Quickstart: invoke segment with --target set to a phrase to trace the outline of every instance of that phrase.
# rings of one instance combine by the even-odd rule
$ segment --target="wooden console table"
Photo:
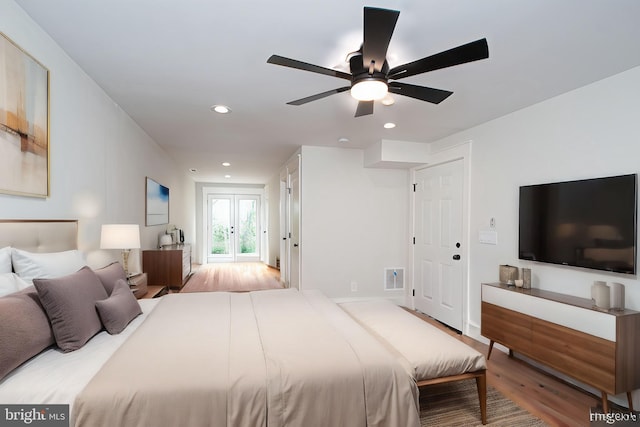
[[[482,284],[481,334],[490,340],[488,360],[495,342],[503,345],[509,349],[510,355],[515,351],[601,391],[603,410],[608,413],[609,408],[607,394],[627,393],[629,409],[633,410],[631,391],[640,388],[640,366],[635,362],[640,352],[640,312],[630,310],[618,311],[603,311],[593,308],[591,300],[537,289],[520,289],[498,283]]]

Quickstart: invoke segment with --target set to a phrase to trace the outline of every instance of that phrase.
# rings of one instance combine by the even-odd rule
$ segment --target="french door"
[[[256,195],[209,194],[207,202],[207,262],[246,262],[250,261],[255,262],[260,261],[260,239],[261,235],[260,226],[260,196]]]

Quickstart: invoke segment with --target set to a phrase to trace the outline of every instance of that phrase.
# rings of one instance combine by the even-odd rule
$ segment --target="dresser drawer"
[[[191,271],[191,250],[190,245],[172,245],[159,250],[147,250],[143,251],[143,269],[148,275],[148,279],[149,285],[168,286],[169,288],[178,289],[182,288]]]

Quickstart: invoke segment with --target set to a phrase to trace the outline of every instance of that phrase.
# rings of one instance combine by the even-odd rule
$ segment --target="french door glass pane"
[[[238,202],[238,222],[239,254],[257,254],[257,224],[256,199],[240,199]]]
[[[210,254],[215,255],[231,255],[231,199],[213,199],[211,205],[211,215],[212,221],[211,228],[212,232]]]

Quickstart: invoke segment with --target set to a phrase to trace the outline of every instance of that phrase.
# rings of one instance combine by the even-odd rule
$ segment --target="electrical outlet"
[[[358,290],[358,283],[356,281],[352,280],[351,283],[351,291],[353,292],[357,292]]]

